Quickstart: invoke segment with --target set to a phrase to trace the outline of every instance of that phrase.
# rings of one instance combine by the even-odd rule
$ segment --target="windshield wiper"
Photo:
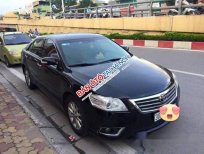
[[[15,43],[9,43],[5,45],[15,45],[24,44],[28,44],[30,42],[19,42]]]
[[[28,44],[30,42],[18,42],[20,43],[16,43],[19,44]]]
[[[7,45],[16,45],[16,43],[6,43],[8,44],[4,44]]]
[[[71,67],[83,66],[87,66],[96,65],[98,63],[83,63],[79,64],[69,65]]]
[[[83,66],[87,66],[96,65],[109,62],[117,61],[121,59],[122,58],[113,58],[115,59],[111,59],[104,61],[96,63],[83,63],[79,64],[69,65],[71,67]]]
[[[116,58],[107,60],[97,63],[97,64],[101,64],[104,63],[117,61],[121,59],[122,58]]]

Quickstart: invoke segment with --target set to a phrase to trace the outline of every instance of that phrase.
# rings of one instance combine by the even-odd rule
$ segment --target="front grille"
[[[177,95],[177,85],[175,84],[171,86],[171,87],[164,91],[158,94],[146,97],[135,99],[130,99],[130,102],[141,112],[145,112],[143,113],[149,112],[158,111],[160,107],[164,105],[164,104],[168,104],[171,103],[176,99]]]

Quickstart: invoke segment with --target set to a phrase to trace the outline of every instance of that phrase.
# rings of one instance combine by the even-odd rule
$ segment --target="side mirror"
[[[44,57],[43,59],[42,57],[41,64],[48,65],[58,65],[59,61],[60,60],[56,57]]]
[[[50,57],[54,58],[58,60],[59,60],[59,57],[57,53],[54,53],[50,54]]]
[[[120,46],[124,49],[124,50],[129,51],[129,47],[125,45]]]

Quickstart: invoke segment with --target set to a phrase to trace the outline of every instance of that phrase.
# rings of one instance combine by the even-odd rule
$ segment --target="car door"
[[[25,54],[26,60],[26,66],[27,66],[29,71],[31,75],[31,77],[33,77],[35,81],[39,82],[38,83],[42,82],[40,81],[41,75],[41,60],[43,56],[45,50],[44,49],[44,39],[36,39],[30,46],[27,50]]]
[[[60,64],[58,66],[56,65],[46,65],[46,66],[42,68],[42,77],[41,75],[43,82],[44,85],[50,93],[54,96],[60,99],[67,87],[68,87],[69,83],[65,78],[63,74],[63,70]],[[58,51],[53,41],[49,39],[48,38],[45,42],[44,47],[46,52],[45,57],[55,57],[59,58],[59,56]]]

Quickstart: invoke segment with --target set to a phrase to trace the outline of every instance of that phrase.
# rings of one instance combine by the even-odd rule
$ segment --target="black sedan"
[[[142,132],[150,132],[168,124],[160,118],[159,109],[162,105],[171,103],[178,105],[180,92],[178,83],[174,74],[164,67],[153,64],[143,59],[141,59],[128,52],[128,47],[120,46],[111,40],[101,35],[96,34],[78,33],[72,33],[70,34],[65,34],[51,35],[39,37],[29,44],[22,52],[22,66],[27,85],[31,89],[38,87],[58,100],[59,104],[65,112],[72,127],[75,132],[81,135],[86,135],[90,130],[103,135],[112,137],[132,135]]]

